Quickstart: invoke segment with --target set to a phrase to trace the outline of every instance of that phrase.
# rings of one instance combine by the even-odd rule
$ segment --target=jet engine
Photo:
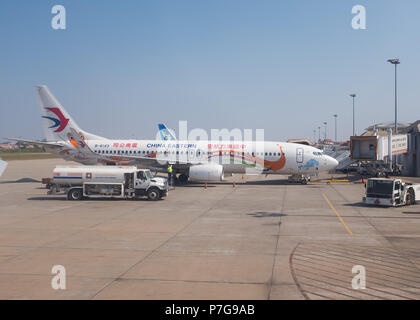
[[[209,163],[211,164],[203,164],[191,166],[189,169],[189,178],[190,180],[201,181],[222,181],[224,178],[224,173],[223,166],[218,164],[213,164]]]

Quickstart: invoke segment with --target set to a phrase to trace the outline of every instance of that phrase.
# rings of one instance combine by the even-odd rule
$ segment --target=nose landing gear
[[[309,180],[310,182],[310,177],[305,177],[301,180],[301,184],[304,185],[308,184]]]
[[[312,179],[310,178],[312,177],[301,174],[295,174],[288,177],[288,181],[292,183],[299,183],[303,185],[309,184],[307,183]]]

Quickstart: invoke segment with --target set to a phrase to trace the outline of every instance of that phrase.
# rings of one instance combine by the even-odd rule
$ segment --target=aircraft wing
[[[139,164],[157,167],[165,167],[169,164],[176,165],[184,165],[188,166],[191,164],[187,161],[184,161],[179,159],[175,160],[173,160],[170,158],[163,157],[158,157],[154,156],[152,157],[136,156],[124,154],[120,154],[122,155],[115,155],[116,160],[119,159],[137,161]],[[99,154],[97,155],[103,155],[101,154],[97,153]]]
[[[109,155],[112,161],[132,161],[137,163],[142,166],[165,167],[169,164],[179,166],[184,166],[188,167],[192,164],[190,162],[179,159],[174,160],[169,157],[168,158],[161,155],[152,154],[149,156],[143,156],[128,154],[117,154],[113,155]],[[90,149],[91,153],[96,155],[101,156],[104,154],[94,152]]]
[[[40,146],[47,147],[62,147],[65,145],[59,142],[46,142],[29,140],[17,138],[5,138],[8,140],[21,142],[28,143]]]
[[[137,162],[141,165],[147,166],[162,167],[166,167],[168,163],[176,163],[175,161],[170,161],[170,159],[159,157],[155,154],[147,157],[145,156],[122,154],[108,156],[114,161],[119,161],[123,160],[128,161],[133,161]],[[103,154],[95,152],[86,142],[81,135],[76,132],[73,128],[69,128],[72,135],[71,139],[73,139],[77,144],[79,150],[88,156],[90,155],[103,156]],[[188,165],[188,162],[177,161],[177,163]]]
[[[88,156],[91,155],[96,155],[96,154],[89,146],[85,141],[85,140],[84,136],[77,132],[74,128],[70,127],[69,129],[71,134],[70,139],[70,143],[71,143],[84,154]]]

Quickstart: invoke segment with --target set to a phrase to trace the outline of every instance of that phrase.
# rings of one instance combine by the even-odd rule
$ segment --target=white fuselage
[[[237,143],[228,141],[172,141],[150,140],[88,140],[86,145],[95,153],[88,155],[82,150],[77,150],[72,144],[68,145],[74,152],[67,152],[69,159],[87,164],[101,163],[126,164],[135,164],[147,167],[163,166],[168,163],[172,164],[181,168],[187,166],[209,163],[219,164],[223,166],[225,173],[245,173],[250,172],[254,169],[258,172],[282,174],[314,174],[335,168],[337,161],[325,154],[320,150],[310,146],[292,143],[263,141],[265,142],[247,141]]]
[[[172,140],[176,137],[163,125],[158,127],[164,139],[170,136],[171,140],[114,140],[105,138],[83,131],[45,85],[37,85],[35,90],[42,120],[46,141],[41,142],[19,139],[14,140],[39,144],[49,152],[58,154],[65,159],[87,164],[134,165],[141,167],[171,172],[169,164],[173,166],[172,177],[174,173],[187,178],[213,180],[223,179],[225,173],[270,173],[294,175],[312,175],[322,171],[327,171],[336,167],[338,162],[314,147],[293,143],[262,141],[190,141]]]

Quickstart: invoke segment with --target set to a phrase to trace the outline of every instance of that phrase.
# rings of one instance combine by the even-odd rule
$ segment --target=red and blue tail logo
[[[54,124],[50,127],[48,128],[58,128],[53,132],[59,132],[63,131],[66,127],[69,121],[69,119],[64,116],[59,108],[53,107],[54,108],[49,107],[45,107],[47,110],[55,114],[58,118],[58,119],[53,117],[43,116],[42,117],[50,120],[54,122]]]

